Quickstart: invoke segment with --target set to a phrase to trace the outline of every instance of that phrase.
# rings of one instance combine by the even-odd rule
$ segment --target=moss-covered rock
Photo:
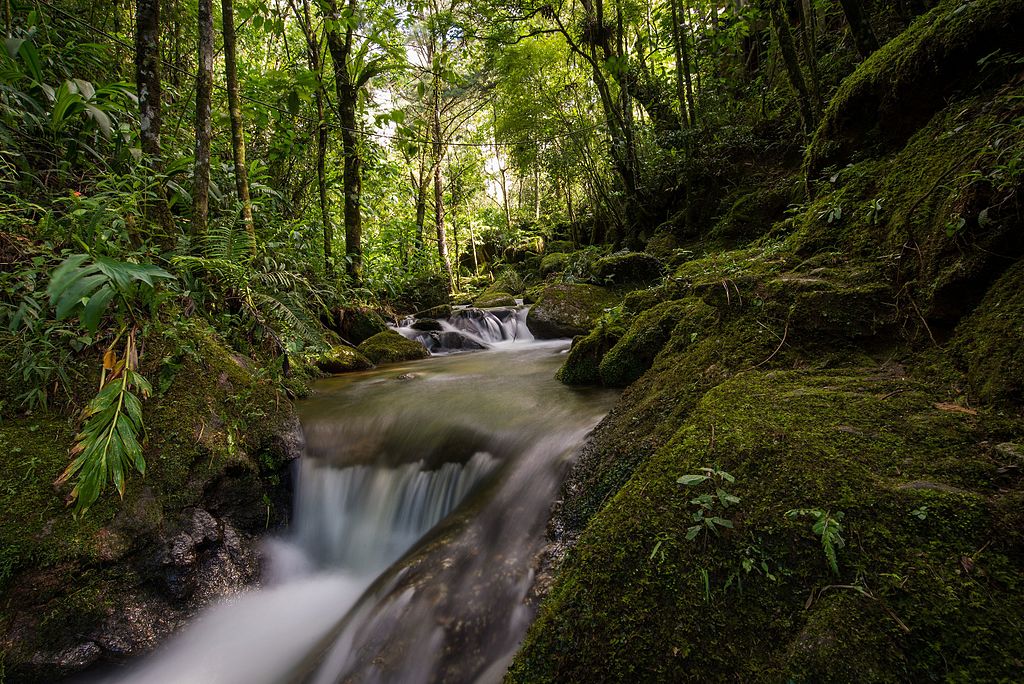
[[[388,329],[387,325],[382,316],[374,310],[367,307],[360,307],[345,307],[337,309],[335,313],[335,322],[334,329],[343,340],[352,345],[356,345],[373,336]]]
[[[954,342],[954,353],[966,371],[973,395],[983,402],[1000,404],[1009,402],[1024,406],[1024,260],[1012,268],[991,288],[974,313],[959,327]]]
[[[375,364],[401,362],[425,358],[430,355],[427,349],[420,343],[406,338],[391,329],[370,338],[359,345],[358,351]]]
[[[527,317],[527,326],[535,337],[543,339],[569,337],[586,334],[597,319],[605,310],[616,303],[617,297],[609,291],[600,287],[584,284],[554,284],[545,288],[537,302],[531,309]]]
[[[995,681],[1016,679],[1024,634],[1006,627],[1024,608],[1022,539],[1005,531],[1004,502],[1020,495],[1021,481],[1001,489],[990,480],[997,467],[985,446],[983,425],[970,413],[951,409],[926,387],[907,379],[896,368],[858,367],[823,374],[753,370],[741,373],[706,393],[675,433],[593,519],[568,558],[509,673],[511,682],[600,681],[921,681],[945,677]],[[740,500],[727,508],[713,497],[713,512],[732,523],[720,536],[702,532],[693,540],[686,539],[696,508],[691,500],[708,486],[686,487],[676,481],[705,467],[723,469],[736,479],[717,485]],[[841,513],[845,546],[837,550],[838,576],[833,574],[809,518],[791,520],[785,513],[793,508]]]
[[[342,345],[335,345],[328,351],[313,359],[313,364],[323,372],[334,374],[369,369],[373,367],[374,363],[354,348]]]
[[[545,276],[564,271],[567,265],[569,257],[568,254],[559,252],[546,253],[540,264],[539,271],[542,276]]]
[[[523,294],[523,300],[524,304],[532,305],[537,302],[547,285],[545,284],[541,284],[528,288]]]
[[[544,246],[544,254],[549,255],[555,253],[571,253],[575,248],[571,240],[553,240],[551,241],[547,241]]]
[[[415,330],[430,332],[439,332],[443,330],[443,326],[438,320],[431,318],[420,318],[413,322],[410,327]]]
[[[643,252],[619,252],[596,260],[591,267],[591,271],[598,283],[621,285],[625,284],[648,283],[658,279],[662,272],[662,264],[653,256]]]
[[[753,239],[768,233],[777,222],[783,219],[786,208],[800,199],[802,186],[800,179],[786,176],[776,181],[763,181],[751,190],[748,186],[730,197],[727,209],[721,218],[716,222],[709,235],[710,239],[734,240],[739,239]]]
[[[510,293],[488,289],[473,301],[473,306],[480,308],[511,307],[517,305],[515,298]]]
[[[827,166],[845,163],[855,150],[861,150],[874,141],[893,147],[901,144],[936,112],[944,107],[952,94],[967,89],[980,79],[979,59],[1001,50],[1019,53],[1021,46],[1018,28],[1024,21],[1024,3],[1020,0],[977,0],[966,4],[958,0],[944,0],[928,14],[920,18],[907,30],[875,52],[842,84],[826,110],[808,152],[807,165],[812,176]]]
[[[672,336],[682,339],[687,338],[696,339],[704,329],[715,323],[718,315],[715,309],[698,299],[691,298],[661,303],[637,316],[621,339],[600,360],[599,373],[602,383],[611,387],[625,387],[641,376],[652,364],[657,355]]]
[[[600,381],[599,364],[604,356],[618,341],[624,332],[621,326],[605,324],[602,320],[586,336],[578,336],[574,338],[565,361],[556,374],[556,379],[567,385],[574,386],[597,385]]]
[[[293,410],[274,382],[253,374],[249,362],[232,353],[200,318],[161,324],[160,334],[146,337],[141,372],[151,380],[157,394],[142,403],[148,442],[145,447],[146,476],[128,475],[123,502],[109,488],[82,518],[75,520],[62,501],[68,488],[55,491],[52,483],[68,463],[77,420],[51,413],[5,418],[0,423],[0,596],[0,650],[4,672],[11,681],[50,683],[98,660],[123,658],[150,648],[204,604],[257,579],[259,570],[253,535],[287,522],[290,500],[288,460],[297,456],[301,434]],[[87,367],[93,389],[100,365],[98,355]],[[173,556],[175,542],[188,553]]]

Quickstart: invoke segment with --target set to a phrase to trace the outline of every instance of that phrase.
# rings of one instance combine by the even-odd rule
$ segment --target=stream
[[[553,379],[569,341],[534,341],[525,326],[525,309],[478,310],[456,311],[436,332],[416,331],[404,320],[400,333],[425,343],[435,353],[430,359],[322,380],[314,396],[298,405],[308,447],[299,462],[292,527],[264,544],[265,568],[261,585],[204,611],[192,624],[157,651],[110,681],[120,684],[180,684],[499,682],[534,614],[525,599],[533,583],[532,564],[543,543],[550,507],[575,453],[618,395],[610,391],[569,389]]]

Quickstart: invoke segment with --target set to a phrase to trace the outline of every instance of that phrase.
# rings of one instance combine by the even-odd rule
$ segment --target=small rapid
[[[421,342],[433,354],[478,350],[504,346],[513,343],[525,343],[535,340],[526,325],[527,307],[505,307],[489,309],[462,307],[454,310],[448,317],[432,321],[427,330],[413,318],[407,318],[400,322],[397,329],[403,336]]]
[[[535,342],[525,327],[525,308],[491,310],[461,309],[441,323],[442,331],[417,331],[410,320],[398,329],[404,334],[459,333],[487,348],[468,355],[446,346],[430,359],[323,380],[314,397],[298,405],[307,445],[297,471],[293,524],[287,532],[265,542],[262,585],[211,607],[156,653],[105,681],[146,684],[223,684],[373,682],[402,684],[499,681],[534,613],[525,600],[533,580],[532,562],[542,546],[548,511],[573,455],[615,398],[609,391],[567,389],[552,379],[568,341]]]

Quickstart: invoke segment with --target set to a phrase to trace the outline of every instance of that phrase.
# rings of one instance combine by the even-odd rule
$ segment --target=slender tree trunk
[[[333,248],[334,230],[329,208],[326,175],[326,158],[328,135],[324,97],[325,93],[323,78],[321,50],[319,41],[313,30],[309,0],[303,0],[301,16],[294,4],[294,0],[289,0],[303,30],[307,46],[308,59],[311,71],[316,75],[317,85],[314,97],[317,115],[317,163],[318,198],[322,225],[324,262],[325,274],[331,275],[334,269]]]
[[[208,223],[210,175],[210,149],[212,134],[212,99],[214,46],[212,0],[198,0],[198,70],[196,80],[196,112],[194,184],[193,197],[193,231],[195,235],[206,234]]]
[[[679,0],[670,1],[674,53],[676,68],[676,89],[683,126],[692,125],[693,105],[692,91],[690,87],[690,79],[688,54],[685,58],[686,62],[684,67],[685,44],[680,25],[680,20],[678,8]]]
[[[541,214],[540,178],[540,171],[538,166],[535,166],[534,171],[534,215],[535,221],[539,221]]]
[[[804,131],[809,134],[815,124],[814,112],[806,83],[803,76],[788,20],[782,9],[781,0],[772,0],[770,7],[772,22],[774,26],[784,64],[791,84],[796,92]]]
[[[475,237],[475,232],[472,220],[470,220],[469,225],[470,238],[474,272],[474,276],[479,276],[479,268],[477,256],[477,251]]]
[[[810,92],[816,112],[820,112],[823,107],[816,51],[816,38],[815,17],[812,5],[812,0],[801,0],[800,7],[802,19],[801,34],[801,40],[810,79]]]
[[[231,126],[235,178],[237,195],[242,205],[242,217],[246,230],[252,239],[252,245],[255,250],[255,236],[251,201],[247,173],[244,133],[241,109],[237,69],[236,42],[233,7],[233,0],[221,0],[222,10],[222,27],[226,78]]]
[[[434,214],[437,238],[439,260],[447,278],[449,291],[454,291],[455,285],[445,232],[442,163],[444,152],[440,116],[441,96],[440,76],[435,69],[434,80],[432,135],[433,141],[434,163],[433,171],[434,189]]]
[[[344,212],[346,243],[346,271],[354,283],[360,283],[362,274],[361,215],[361,175],[362,161],[360,156],[357,123],[358,89],[349,71],[349,57],[353,45],[354,31],[352,22],[357,14],[356,0],[348,0],[348,9],[352,18],[347,23],[343,39],[337,28],[342,21],[335,0],[328,1],[333,26],[328,31],[328,46],[332,56],[342,136],[344,167]]]
[[[855,42],[858,51],[864,59],[878,49],[879,43],[871,27],[868,17],[861,0],[839,0]]]
[[[415,246],[417,250],[422,249],[424,243],[427,197],[427,191],[429,184],[429,178],[426,167],[425,160],[421,159],[420,163],[419,176],[416,182],[416,196],[415,203],[416,227]]]
[[[161,132],[162,128],[160,58],[159,32],[160,28],[160,0],[138,0],[136,10],[135,70],[140,116],[141,147],[150,170],[158,176],[163,170],[161,151]],[[154,187],[154,200],[146,202],[145,211],[150,222],[155,223],[160,233],[161,242],[169,245],[173,235],[174,225],[162,182],[157,182]]]

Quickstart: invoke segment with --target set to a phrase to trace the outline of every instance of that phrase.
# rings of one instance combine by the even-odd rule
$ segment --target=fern
[[[831,569],[836,576],[840,575],[838,562],[837,551],[845,547],[845,541],[841,535],[842,529],[841,521],[845,515],[841,510],[833,514],[828,511],[823,511],[819,509],[793,509],[786,512],[786,517],[793,519],[804,517],[813,517],[812,530],[821,540],[823,552]]]

